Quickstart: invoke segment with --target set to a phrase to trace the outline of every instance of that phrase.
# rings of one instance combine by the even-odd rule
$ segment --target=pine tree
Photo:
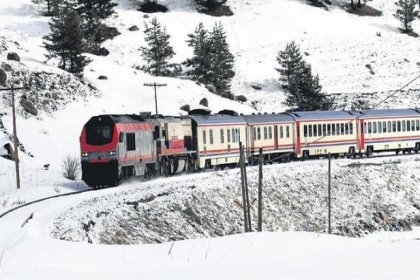
[[[210,48],[208,31],[204,27],[203,23],[200,23],[195,30],[194,34],[188,34],[189,39],[187,40],[188,46],[193,48],[193,57],[186,60],[183,64],[187,66],[193,68],[185,73],[194,80],[207,85],[210,81],[209,75],[208,75],[211,63],[210,62]]]
[[[43,7],[45,4],[45,8],[46,10],[44,14],[46,16],[52,16],[57,15],[59,8],[60,5],[62,4],[63,0],[32,0],[33,3],[38,4],[43,4]]]
[[[43,37],[43,39],[49,41],[44,43],[45,47],[48,52],[47,59],[55,58],[59,58],[59,67],[64,70],[77,74],[82,73],[84,68],[90,61],[82,55],[85,45],[84,45],[82,24],[80,18],[72,8],[67,5],[59,10],[58,15],[52,18],[52,22],[49,23],[51,31],[51,33]]]
[[[94,52],[98,49],[100,45],[107,38],[103,35],[106,31],[106,27],[100,22],[110,16],[114,13],[114,7],[118,5],[110,0],[76,0],[76,10],[79,15],[83,21],[83,27],[84,33],[90,48]]]
[[[289,91],[288,91],[285,104],[297,110],[302,111],[308,111],[327,110],[331,109],[332,105],[332,101],[322,92],[322,88],[319,83],[319,79],[318,75],[313,77],[312,73],[311,66],[303,61],[301,66],[290,78]]]
[[[230,53],[228,44],[226,39],[226,35],[223,28],[223,26],[220,22],[216,23],[209,37],[210,59],[209,79],[211,84],[215,87],[217,94],[226,97],[230,98],[233,96],[230,92],[230,85],[231,81],[235,74],[233,70],[234,64],[234,56]]]
[[[400,29],[405,33],[409,33],[413,31],[411,24],[414,20],[415,19],[414,12],[417,1],[418,0],[399,0],[395,3],[398,7],[396,12],[395,17],[400,20],[402,28]]]
[[[144,68],[145,71],[153,74],[157,76],[165,76],[170,74],[170,64],[168,64],[169,59],[171,59],[175,53],[170,45],[169,41],[170,35],[167,33],[166,28],[162,28],[160,24],[157,20],[157,18],[153,18],[150,24],[145,23],[145,40],[148,45],[147,47],[141,47],[142,56],[148,64]]]
[[[303,59],[299,48],[293,40],[291,43],[287,44],[285,50],[279,52],[277,57],[277,61],[280,67],[275,69],[280,73],[280,81],[283,88],[288,88],[292,75],[301,67]]]

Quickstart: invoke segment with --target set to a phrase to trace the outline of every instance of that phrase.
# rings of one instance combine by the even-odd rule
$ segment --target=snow
[[[335,197],[333,210],[334,232],[347,237],[325,235],[325,160],[311,162],[266,166],[265,184],[272,195],[266,198],[267,216],[264,226],[270,232],[242,234],[238,169],[157,179],[150,182],[129,182],[116,189],[109,189],[51,200],[23,208],[0,219],[0,279],[100,279],[155,278],[192,279],[202,278],[221,279],[244,278],[317,278],[326,279],[349,278],[420,278],[419,256],[420,229],[414,228],[419,214],[419,157],[413,156],[371,159],[360,161],[341,160],[336,162],[333,184]],[[83,124],[93,115],[111,113],[136,113],[154,110],[153,89],[142,85],[148,82],[162,82],[168,85],[158,89],[159,113],[170,115],[186,114],[179,109],[185,103],[196,109],[201,98],[207,98],[212,112],[228,108],[242,113],[284,111],[284,94],[278,85],[275,59],[277,52],[293,39],[298,43],[328,94],[338,93],[337,102],[340,107],[349,107],[354,100],[361,98],[374,104],[419,75],[419,40],[399,33],[392,0],[377,0],[368,3],[384,12],[382,17],[358,17],[333,6],[329,12],[306,5],[303,1],[279,0],[228,1],[235,16],[216,18],[195,12],[196,6],[191,0],[161,0],[171,11],[152,15],[168,28],[176,55],[173,62],[180,63],[193,52],[184,41],[201,21],[210,30],[218,20],[223,24],[236,62],[232,90],[235,95],[245,95],[249,100],[243,104],[215,96],[193,81],[176,78],[154,77],[133,68],[143,64],[139,49],[143,44],[144,14],[135,10],[135,1],[118,0],[117,13],[106,21],[111,26],[117,27],[121,35],[103,44],[111,53],[106,57],[89,56],[93,61],[85,69],[86,84],[76,84],[71,78],[62,91],[80,86],[79,94],[65,99],[56,110],[41,110],[38,117],[27,116],[18,105],[18,136],[26,151],[20,152],[22,189],[15,191],[14,162],[0,158],[0,212],[29,201],[50,195],[88,189],[82,181],[68,181],[62,176],[61,163],[65,155],[79,155],[78,139]],[[49,84],[65,79],[65,74],[51,61],[46,61],[42,37],[49,32],[48,17],[41,16],[39,8],[29,0],[0,1],[0,62],[9,64],[24,77],[32,73],[47,73]],[[137,231],[144,235],[116,240],[133,245],[107,245],[106,235],[118,237],[119,222],[129,220],[130,215],[138,215],[133,206],[124,202],[133,202],[166,192],[170,193],[137,208],[156,217],[156,226]],[[420,85],[418,80],[381,107],[397,108],[420,107]],[[11,110],[8,102],[1,102],[0,113],[4,135],[0,139],[7,139],[12,130]],[[212,229],[205,223],[200,227],[192,228],[193,214],[216,220],[222,227]],[[249,170],[252,197],[255,197],[256,168]],[[22,63],[6,61],[7,52],[18,52]],[[83,94],[88,84],[95,86],[99,93]],[[94,220],[95,224],[86,235],[82,225]],[[95,215],[108,209],[113,219]],[[373,231],[409,229],[413,231],[369,233]],[[141,29],[135,32],[127,31],[133,24]],[[417,20],[412,27],[419,33],[420,24]],[[371,65],[375,75],[370,74],[366,64]],[[106,75],[108,80],[98,80],[99,75]],[[22,227],[23,222],[33,213],[33,217]],[[251,87],[257,84],[263,88],[258,91]],[[170,226],[162,227],[159,223],[166,222]],[[173,228],[178,236],[170,236]]]

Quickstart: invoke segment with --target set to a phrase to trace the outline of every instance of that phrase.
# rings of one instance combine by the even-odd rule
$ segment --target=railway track
[[[69,196],[76,195],[89,192],[97,191],[106,189],[110,189],[119,187],[118,185],[116,186],[111,186],[99,188],[94,188],[78,191],[55,195],[47,197],[42,198],[25,203],[21,204],[6,211],[0,214],[0,219],[1,219],[7,215],[15,211],[25,207],[31,205],[45,201],[57,198]],[[389,155],[379,154],[377,155],[368,157],[368,158],[365,157],[361,158],[357,158],[357,160],[369,159],[382,158],[398,158],[406,156],[414,155],[416,154],[401,154],[397,156],[398,155]],[[317,159],[310,159],[306,161],[312,161]],[[342,159],[343,158],[338,158],[338,160]]]

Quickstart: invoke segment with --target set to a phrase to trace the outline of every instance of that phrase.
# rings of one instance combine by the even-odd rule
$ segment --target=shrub
[[[76,180],[80,173],[80,163],[79,158],[75,156],[67,155],[64,159],[62,164],[63,170],[63,174],[65,178],[72,180]]]

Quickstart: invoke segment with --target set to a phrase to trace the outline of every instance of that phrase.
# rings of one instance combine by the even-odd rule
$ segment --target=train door
[[[359,142],[360,148],[359,152],[363,152],[365,148],[365,132],[366,134],[365,128],[365,124],[363,119],[360,119],[359,124],[359,138],[360,144]]]
[[[274,127],[274,147],[277,151],[278,147],[278,127],[276,124]]]

